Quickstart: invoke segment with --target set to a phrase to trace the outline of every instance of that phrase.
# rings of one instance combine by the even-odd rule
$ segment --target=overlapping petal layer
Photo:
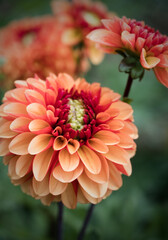
[[[121,187],[122,183],[122,174],[130,175],[132,170],[131,167],[130,158],[135,155],[136,147],[134,141],[138,136],[137,129],[132,120],[132,115],[133,111],[130,105],[123,103],[120,99],[120,95],[107,88],[103,88],[97,83],[89,84],[83,79],[73,80],[73,78],[66,74],[60,74],[57,76],[51,75],[44,81],[38,78],[30,78],[25,81],[16,81],[16,89],[8,91],[4,97],[0,113],[1,118],[0,137],[0,155],[4,157],[4,164],[8,165],[9,175],[14,185],[21,185],[22,190],[34,197],[41,200],[44,204],[49,204],[53,201],[61,201],[69,208],[75,208],[77,202],[84,203],[90,202],[96,204],[106,197],[113,191]]]

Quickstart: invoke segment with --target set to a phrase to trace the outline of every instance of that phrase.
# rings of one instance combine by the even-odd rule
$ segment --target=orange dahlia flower
[[[101,18],[108,18],[115,14],[109,12],[104,4],[100,2],[93,2],[89,0],[82,0],[80,1],[76,0],[72,0],[72,2],[56,0],[52,2],[52,8],[55,15],[59,18],[60,22],[63,22],[67,24],[67,27],[62,36],[62,39],[64,43],[71,46],[76,51],[79,61],[83,58],[83,64],[87,69],[89,66],[88,57],[93,64],[99,64],[103,59],[104,55],[102,51],[98,50],[92,42],[86,39],[86,35],[93,29],[97,29],[103,26],[101,22]],[[78,66],[81,67],[83,66]],[[79,71],[80,73],[80,68]]]
[[[132,107],[120,100],[120,95],[105,87],[100,87],[99,83],[88,84],[84,79],[78,79],[74,82],[73,78],[66,74],[59,74],[58,77],[52,74],[44,81],[38,78],[29,78],[25,81],[19,80],[15,81],[16,88],[7,92],[3,99],[3,103],[0,107],[0,156],[4,156],[4,164],[8,165],[8,173],[14,185],[21,185],[22,190],[28,194],[48,205],[53,201],[62,201],[64,205],[70,208],[75,208],[77,202],[84,203],[90,202],[96,204],[106,197],[113,191],[121,187],[122,183],[121,174],[131,175],[131,167],[130,158],[134,156],[136,147],[133,139],[137,138],[137,129],[133,123]]]
[[[113,17],[112,19],[108,20],[109,19],[102,20],[103,26],[104,24],[104,29],[95,30],[91,32],[88,36],[89,39],[99,44],[99,46],[104,52],[111,53],[116,53],[117,51],[127,56],[131,56],[140,62],[141,66],[145,69],[153,69],[156,76],[159,82],[161,82],[164,86],[168,87],[168,37],[162,34],[158,31],[156,31],[152,28],[144,24],[144,22],[140,22],[133,19]]]
[[[4,81],[1,81],[1,87],[7,88],[7,89],[11,88],[15,79],[24,79],[31,76],[35,73],[39,75],[41,78],[45,78],[51,72],[59,73],[60,72],[66,72],[72,75],[76,74],[77,63],[75,54],[70,47],[62,42],[62,34],[64,30],[64,25],[59,22],[55,17],[49,16],[44,16],[46,17],[30,18],[12,22],[8,26],[0,29],[0,58],[4,60],[0,70],[1,73],[4,74]]]

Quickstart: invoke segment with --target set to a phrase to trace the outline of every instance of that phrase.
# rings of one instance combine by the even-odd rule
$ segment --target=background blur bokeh
[[[132,159],[133,173],[131,177],[123,177],[124,184],[122,188],[96,206],[89,227],[88,227],[85,239],[122,240],[164,240],[168,239],[168,229],[167,225],[168,219],[168,90],[157,81],[152,71],[145,73],[145,77],[141,83],[136,80],[131,90],[130,96],[133,100],[132,105],[134,109],[135,124],[139,127],[139,138],[136,142],[138,147],[136,156]],[[0,165],[0,240],[19,240],[23,239],[42,240],[50,240],[54,239],[56,228],[57,205],[53,204],[49,207],[43,206],[40,201],[34,199],[22,193],[19,187],[15,187],[11,184],[7,174],[7,167],[4,166],[1,160]],[[167,26],[168,20],[168,7],[167,0],[143,0],[139,1],[129,0],[105,0],[101,2],[106,4],[110,10],[115,12],[120,16],[125,16],[139,20],[143,20],[149,25],[160,30],[161,33],[168,34],[168,30]],[[42,0],[30,0],[26,1],[20,0],[0,0],[0,27],[4,26],[12,20],[19,19],[30,16],[37,16],[51,13],[50,1]],[[87,81],[92,82],[99,82],[104,86],[111,88],[122,95],[126,82],[127,75],[118,71],[118,65],[121,59],[121,56],[106,55],[105,60],[98,66],[93,66],[86,76]],[[88,205],[78,205],[77,210],[71,210],[65,209],[64,214],[64,235],[65,239],[75,239],[83,221]],[[1,90],[1,99],[3,94]]]

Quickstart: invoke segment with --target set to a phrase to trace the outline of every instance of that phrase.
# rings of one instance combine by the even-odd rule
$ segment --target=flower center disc
[[[83,117],[84,119],[85,109],[83,103],[81,99],[71,99],[70,97],[68,104],[70,107],[69,113],[68,116],[68,123],[71,125],[72,129],[76,130],[80,130],[79,131],[83,128],[84,124]]]

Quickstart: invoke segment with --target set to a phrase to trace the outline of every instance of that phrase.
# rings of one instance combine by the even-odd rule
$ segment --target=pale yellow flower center
[[[85,11],[84,13],[83,11],[83,17],[87,23],[94,27],[96,27],[100,25],[101,23],[101,22],[98,16],[94,13]]]
[[[84,106],[82,100],[78,99],[80,100],[75,99],[73,100],[74,99],[69,99],[68,106],[69,104],[70,108],[68,118],[68,122],[74,130],[81,130],[83,128],[84,124],[83,118],[84,118],[85,111]]]

